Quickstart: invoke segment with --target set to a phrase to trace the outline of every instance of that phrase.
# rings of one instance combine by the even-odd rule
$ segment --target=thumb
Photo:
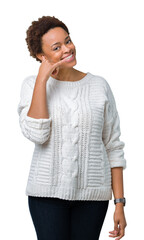
[[[65,59],[63,59],[53,64],[53,67],[54,69],[52,73],[53,75],[57,75],[59,71],[60,66],[64,61],[65,63]]]
[[[53,75],[57,75],[59,71],[59,67],[56,67],[53,71],[52,73]]]

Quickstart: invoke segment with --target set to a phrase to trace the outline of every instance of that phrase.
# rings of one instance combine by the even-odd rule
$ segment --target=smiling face
[[[52,29],[51,29],[46,33],[42,36],[42,47],[43,53],[39,54],[37,54],[37,56],[41,61],[42,59],[42,55],[43,55],[51,62],[55,63],[68,56],[72,54],[74,56],[71,58],[67,61],[63,63],[63,67],[67,67],[70,68],[76,65],[76,60],[75,56],[76,54],[76,50],[74,45],[70,37],[66,31],[62,28],[60,27],[56,27]]]

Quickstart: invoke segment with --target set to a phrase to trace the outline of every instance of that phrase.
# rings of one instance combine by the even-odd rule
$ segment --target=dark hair
[[[33,21],[31,25],[27,30],[26,33],[27,35],[25,39],[28,47],[29,53],[30,51],[30,56],[35,57],[37,61],[41,62],[41,60],[36,57],[36,54],[44,52],[42,50],[42,44],[41,40],[43,35],[48,32],[51,28],[59,27],[63,28],[69,35],[69,31],[66,25],[61,21],[57,18],[49,16],[44,16],[40,18],[39,17],[37,21]]]

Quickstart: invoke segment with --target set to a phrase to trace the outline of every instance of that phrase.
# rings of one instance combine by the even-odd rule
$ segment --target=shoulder
[[[20,95],[22,98],[26,98],[25,97],[32,94],[34,88],[36,77],[35,75],[32,75],[25,77],[22,82],[21,84]]]
[[[95,84],[93,85],[97,86],[101,86],[97,89],[101,91],[101,89],[104,95],[105,95],[106,101],[107,102],[111,105],[115,106],[116,104],[115,100],[115,96],[111,87],[109,83],[106,79],[106,78],[103,77],[99,75],[93,75],[93,82],[95,82]]]
[[[91,74],[91,76],[92,82],[100,85],[103,86],[106,91],[109,91],[111,88],[109,83],[106,79],[106,78],[103,77],[103,76]]]
[[[30,75],[26,77],[25,77],[22,82],[22,87],[27,86],[31,87],[32,88],[33,88],[36,80],[36,75]]]

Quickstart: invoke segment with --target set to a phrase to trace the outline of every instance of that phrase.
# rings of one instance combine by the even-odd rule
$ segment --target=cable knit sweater
[[[47,103],[49,115],[49,119],[37,119],[27,116],[28,111],[31,103],[36,76],[29,76],[23,80],[20,95],[20,101],[17,109],[21,130],[24,136],[35,144],[25,193],[27,195],[43,197],[54,197],[71,200],[112,200],[112,189],[111,168],[120,167],[126,168],[126,162],[123,149],[125,145],[119,138],[121,134],[120,129],[120,121],[113,93],[108,83],[103,77],[87,72],[87,75],[80,80],[76,81],[61,81],[51,77],[48,79],[46,87],[47,97]]]

